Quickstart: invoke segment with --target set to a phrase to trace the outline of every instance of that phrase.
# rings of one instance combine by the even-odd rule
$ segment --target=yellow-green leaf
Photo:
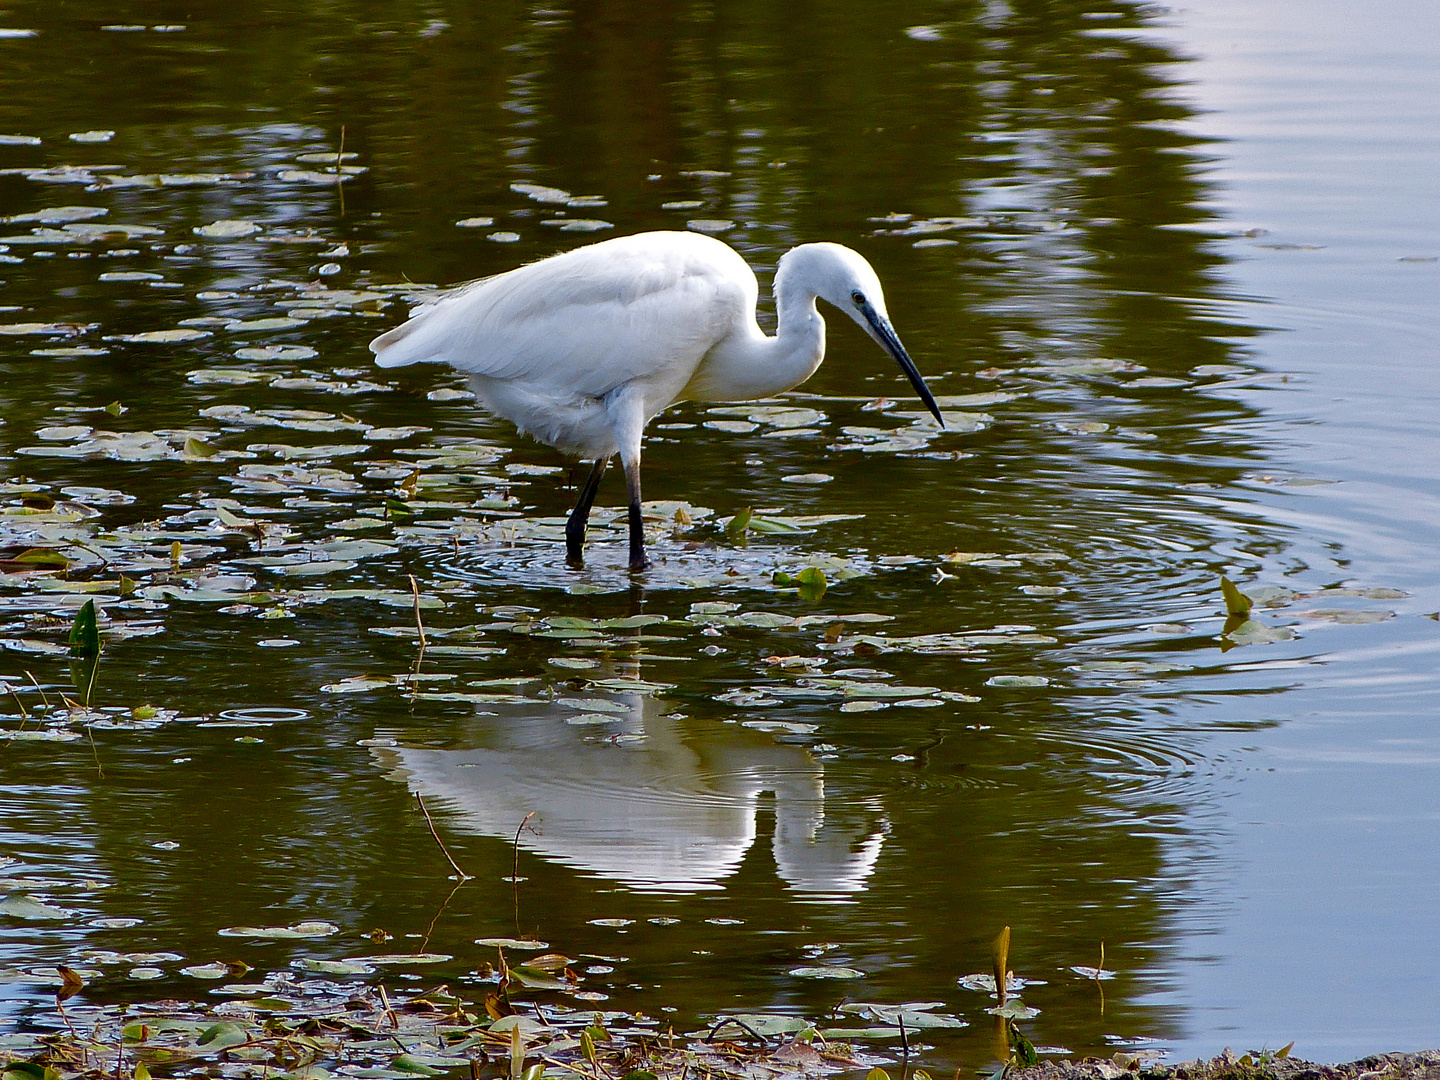
[[[827,589],[827,579],[822,569],[813,566],[806,568],[794,577],[801,599],[811,602],[818,601],[825,593]]]
[[[1251,598],[1243,593],[1226,577],[1222,577],[1220,581],[1222,594],[1225,601],[1227,614],[1244,616],[1249,614],[1253,602]]]
[[[217,514],[222,524],[228,527],[249,529],[255,527],[255,520],[234,514],[223,507],[217,507]]]
[[[70,561],[58,551],[46,548],[31,548],[14,557],[11,562],[38,569],[43,568],[65,569],[70,565]]]
[[[1009,960],[1008,955],[1012,929],[1007,925],[999,932],[992,945],[992,959],[997,998],[1002,1008],[1006,1003],[1007,998],[1008,966]]]

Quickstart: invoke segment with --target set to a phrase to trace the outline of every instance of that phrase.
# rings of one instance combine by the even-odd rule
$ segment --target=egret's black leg
[[[602,476],[610,460],[609,456],[596,460],[591,471],[578,495],[577,502],[566,524],[566,535],[567,557],[570,562],[577,564],[583,561],[582,551],[589,515],[595,499]]]
[[[633,572],[646,570],[651,564],[645,552],[641,500],[640,471],[638,460],[633,460],[625,464],[629,510],[629,569]]]

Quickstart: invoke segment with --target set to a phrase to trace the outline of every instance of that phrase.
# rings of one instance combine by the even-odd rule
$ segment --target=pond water
[[[340,959],[385,948],[450,957],[393,976],[484,991],[485,937],[537,935],[585,964],[584,999],[690,1024],[731,1009],[822,1014],[841,1000],[936,1001],[971,1026],[925,1035],[934,1068],[979,1067],[995,1053],[991,999],[958,980],[989,969],[990,941],[1008,924],[1034,1042],[1083,1054],[1151,1047],[1173,1057],[1284,1045],[1318,1060],[1433,1045],[1440,1002],[1437,500],[1437,10],[1398,2],[1356,21],[1352,5],[1213,2],[1186,10],[1115,3],[681,4],[392,4],[80,7],[19,2],[0,10],[0,850],[0,1011],[47,1008],[60,962],[85,971],[94,998],[206,997],[214,985],[181,969],[242,958],[264,979],[300,958]],[[884,356],[840,319],[817,377],[776,402],[672,409],[651,427],[645,463],[656,567],[638,584],[626,575],[620,480],[604,485],[584,571],[565,568],[559,527],[575,491],[569,463],[476,411],[448,369],[376,370],[365,345],[424,292],[613,234],[689,226],[722,236],[768,281],[780,253],[808,239],[850,243],[877,266],[898,329],[952,422],[939,432]],[[85,711],[65,636],[92,598],[106,643]],[[335,932],[288,941],[219,934],[311,920]],[[1250,620],[1226,619],[1222,574],[1257,601]],[[810,566],[826,572],[823,596],[775,583]],[[458,888],[415,795],[468,880]]]

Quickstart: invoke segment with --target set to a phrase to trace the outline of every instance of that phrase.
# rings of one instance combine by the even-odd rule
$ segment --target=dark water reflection
[[[114,644],[103,663],[101,704],[162,706],[188,718],[146,731],[96,730],[94,743],[10,743],[4,753],[0,871],[70,912],[53,922],[0,922],[0,996],[38,1001],[48,967],[95,948],[176,951],[195,964],[236,951],[216,929],[327,918],[344,928],[333,941],[242,947],[262,973],[301,955],[351,956],[372,926],[457,957],[440,974],[461,981],[487,956],[473,938],[535,931],[568,952],[625,956],[614,975],[591,980],[618,1007],[677,1008],[680,1023],[730,1007],[828,1009],[842,994],[786,972],[815,958],[866,972],[841,992],[871,1000],[944,1000],[974,1023],[933,1052],[947,1068],[989,1057],[988,1003],[955,980],[984,967],[995,930],[1014,926],[1017,972],[1037,978],[1035,1040],[1094,1053],[1120,1042],[1206,1037],[1162,993],[1176,978],[1177,923],[1219,821],[1217,782],[1234,773],[1248,731],[1276,721],[1193,706],[1282,690],[1302,675],[1253,676],[1281,653],[1218,652],[1217,574],[1260,565],[1282,578],[1291,536],[1243,485],[1271,449],[1252,390],[1280,384],[1248,363],[1256,313],[1225,287],[1206,166],[1219,149],[1188,133],[1182,58],[1146,30],[1156,14],[1125,4],[661,4],[636,1],[538,9],[503,3],[114,8],[19,3],[0,22],[40,33],[0,42],[0,131],[41,137],[41,146],[0,145],[0,216],[81,203],[162,235],[36,244],[25,221],[4,225],[0,323],[98,323],[92,331],[0,336],[0,435],[10,508],[32,484],[113,488],[134,501],[98,503],[105,530],[159,521],[141,588],[162,583],[172,535],[202,563],[278,585],[391,589],[387,607],[354,598],[216,614],[221,603],[101,604],[115,620],[153,618],[165,632]],[[648,442],[647,493],[729,513],[746,506],[866,516],[732,549],[715,530],[658,542],[664,558],[649,596],[619,592],[603,546],[587,578],[563,570],[553,527],[570,494],[549,453],[432,391],[455,381],[431,369],[381,378],[363,344],[402,315],[396,292],[346,306],[296,289],[471,279],[597,237],[558,226],[593,216],[618,233],[714,220],[764,277],[791,244],[825,238],[854,245],[876,264],[902,335],[940,396],[990,394],[971,431],[867,453],[842,428],[894,427],[910,400],[853,333],[833,328],[829,362],[793,403],[823,412],[816,435],[706,429],[702,410],[679,407]],[[235,462],[81,460],[30,454],[40,430],[74,422],[117,431],[204,430],[215,445],[361,443],[352,429],[306,436],[203,417],[216,406],[322,410],[374,426],[432,429],[326,458],[339,479],[271,489]],[[299,583],[238,559],[287,549],[212,526],[217,497],[316,543],[394,494],[416,459],[394,449],[470,445],[478,434],[495,453],[427,472],[420,530],[340,528],[394,547],[342,573]],[[991,632],[950,650],[823,650],[849,631],[825,619],[809,630],[655,628],[653,642],[514,633],[527,617],[687,616],[716,600],[788,615],[885,613],[889,637]],[[457,641],[506,651],[430,653],[437,691],[519,696],[502,702],[320,692],[347,679],[412,669],[408,573],[451,606],[425,614],[432,630],[483,624]],[[836,695],[755,703],[770,688],[860,665],[916,691],[924,706],[850,711]],[[861,570],[814,607],[751,585],[824,554]],[[76,608],[17,580],[0,601],[5,638],[33,640]],[[236,367],[295,380],[383,383],[336,399],[299,386],[214,384],[186,373]],[[513,494],[534,528],[507,540],[476,529],[470,501]],[[272,300],[307,296],[336,315],[253,334],[218,321],[280,315]],[[9,651],[0,669],[24,701],[29,670],[55,695],[66,680],[59,659]],[[429,797],[447,842],[475,881],[455,893],[409,792]],[[165,347],[104,341],[208,317],[213,337]],[[117,968],[96,983],[109,995],[203,993],[178,973],[142,986]],[[305,716],[259,727],[206,726],[222,709],[299,706]],[[361,172],[343,185],[284,179],[340,148]],[[190,230],[226,218],[255,220],[258,240],[198,241]],[[531,809],[517,927],[508,838]],[[1098,993],[1066,969],[1096,962],[1101,941],[1118,977]],[[285,344],[317,351],[301,360],[237,361],[236,348]],[[528,199],[515,182],[602,197],[576,207]],[[226,173],[185,185],[128,186],[117,177]],[[60,165],[91,167],[71,185],[15,171]],[[797,676],[765,661],[778,653],[829,661]],[[657,680],[654,693],[586,684],[594,678]],[[950,551],[1020,556],[979,565],[940,561]],[[5,520],[12,555],[36,542],[14,518]],[[155,272],[158,281],[98,282],[109,270]],[[89,357],[34,354],[80,344],[110,351]],[[118,400],[128,413],[59,413]],[[114,129],[110,143],[69,142],[90,129]],[[784,480],[818,471],[835,477],[819,487]],[[184,30],[103,30],[132,20]],[[598,719],[563,699],[608,702]]]

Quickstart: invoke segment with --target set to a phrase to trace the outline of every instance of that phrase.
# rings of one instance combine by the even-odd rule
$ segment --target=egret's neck
[[[813,363],[803,377],[807,377],[815,370],[823,356],[825,337],[825,324],[816,307],[817,292],[801,280],[801,275],[792,273],[790,264],[782,261],[775,278],[774,287],[778,324],[776,339],[802,351],[809,347],[814,350]]]
[[[752,320],[746,333],[738,333],[717,347],[688,388],[687,396],[700,400],[722,401],[763,398],[788,390],[808,379],[822,362],[825,346],[825,323],[816,308],[814,292],[788,281],[783,263],[774,283],[778,322],[777,333],[773,337],[765,335]]]

